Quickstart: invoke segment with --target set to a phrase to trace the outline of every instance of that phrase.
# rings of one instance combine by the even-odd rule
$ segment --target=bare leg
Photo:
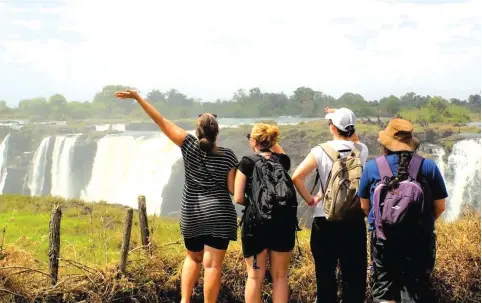
[[[226,251],[227,250],[219,250],[205,245],[204,254],[204,258],[203,262],[204,268],[204,302],[209,303],[213,302],[214,303],[216,302],[218,297],[221,283],[222,269],[222,265]]]
[[[189,303],[190,301],[194,286],[199,276],[201,268],[201,265],[203,261],[203,251],[197,252],[192,252],[187,250],[182,270],[181,279],[181,303]]]
[[[260,269],[253,269],[254,256],[246,259],[247,270],[248,276],[245,288],[245,299],[246,303],[257,303],[261,302],[261,290],[265,275],[268,252],[268,250],[264,250],[264,251],[257,255],[257,264]]]
[[[288,271],[291,258],[292,252],[278,252],[270,251],[270,264],[271,274],[273,281],[273,303],[287,303],[289,295],[288,280]]]

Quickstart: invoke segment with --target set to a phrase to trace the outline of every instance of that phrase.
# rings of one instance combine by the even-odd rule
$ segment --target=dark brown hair
[[[196,135],[199,140],[201,149],[208,154],[219,154],[219,151],[216,146],[216,139],[219,132],[219,128],[218,123],[215,117],[212,114],[206,113],[200,116],[197,121],[196,126]]]
[[[356,131],[354,126],[352,125],[350,125],[346,127],[346,131],[341,130],[337,128],[333,123],[331,119],[330,119],[328,123],[330,125],[331,125],[335,126],[335,128],[339,136],[347,138],[351,137]]]
[[[400,152],[393,152],[387,149],[386,147],[382,146],[382,147],[387,155],[394,154],[398,154],[399,156],[399,160],[398,164],[397,175],[392,177],[392,181],[389,185],[392,189],[395,183],[395,181],[393,180],[402,181],[407,180],[409,177],[409,173],[408,169],[411,159],[413,155],[413,152],[404,151]]]

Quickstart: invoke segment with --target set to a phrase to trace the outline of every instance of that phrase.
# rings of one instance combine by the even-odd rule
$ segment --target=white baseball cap
[[[343,131],[347,131],[347,127],[351,125],[351,126],[355,126],[356,122],[356,117],[354,113],[349,109],[345,108],[338,108],[340,109],[336,109],[336,111],[332,113],[328,113],[325,117],[325,119],[330,120],[331,120],[334,125],[340,130]]]

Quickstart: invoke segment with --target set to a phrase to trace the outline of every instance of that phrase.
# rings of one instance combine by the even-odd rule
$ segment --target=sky
[[[120,84],[134,87],[144,94],[153,89],[164,91],[174,88],[190,96],[208,101],[231,98],[236,90],[260,87],[262,91],[292,93],[298,86],[306,86],[337,97],[346,92],[359,93],[369,101],[393,94],[399,96],[411,91],[418,93],[465,99],[481,90],[481,1],[447,0],[381,0],[293,1],[275,0],[253,1],[197,0],[187,1],[135,0],[0,0],[0,98],[12,105],[23,99],[62,93],[71,101],[88,101],[107,84]]]

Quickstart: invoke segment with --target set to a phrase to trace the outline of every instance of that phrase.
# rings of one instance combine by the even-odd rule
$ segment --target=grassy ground
[[[179,302],[180,269],[184,255],[177,222],[169,219],[149,217],[153,252],[152,257],[147,256],[139,247],[138,215],[135,211],[133,225],[129,259],[126,276],[119,276],[116,270],[126,209],[122,206],[102,203],[92,204],[76,200],[66,201],[54,198],[35,198],[16,196],[0,196],[0,230],[5,228],[5,232],[0,240],[0,302],[10,302],[16,296],[18,302],[42,302],[47,299],[56,302],[145,302]],[[480,302],[480,215],[470,214],[453,223],[437,222],[438,243],[437,262],[433,277],[433,287],[440,302]],[[313,263],[309,249],[309,230],[304,230],[298,234],[303,255],[294,254],[290,276],[290,302],[314,302],[315,282]],[[242,302],[245,282],[245,267],[241,253],[240,241],[230,244],[223,270],[223,284],[219,302]],[[44,273],[48,272],[47,255],[49,213],[55,203],[62,205],[60,279],[55,287],[50,286]],[[270,302],[270,285],[268,276],[264,291],[264,300]],[[202,292],[202,278],[195,291],[195,299],[200,301]]]

